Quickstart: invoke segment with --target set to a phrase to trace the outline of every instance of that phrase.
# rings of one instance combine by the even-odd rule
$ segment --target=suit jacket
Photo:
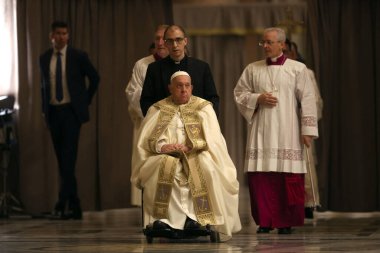
[[[76,115],[81,123],[87,122],[89,119],[89,111],[88,107],[98,87],[100,77],[90,61],[86,52],[68,46],[66,53],[66,74],[68,89],[71,100],[71,105]],[[41,55],[39,60],[41,73],[42,110],[48,123],[49,121],[49,104],[51,96],[50,91],[51,87],[50,82],[50,61],[54,50],[51,48]],[[86,76],[89,80],[89,84],[88,89],[86,86]]]
[[[219,98],[211,72],[209,65],[205,62],[191,57],[186,56],[179,64],[174,62],[169,56],[161,60],[149,64],[144,83],[140,100],[141,109],[144,115],[145,116],[150,106],[159,101],[169,96],[168,84],[170,84],[170,78],[173,73],[180,70],[188,72],[191,78],[193,87],[193,95],[197,96],[212,102],[215,111],[218,115]]]

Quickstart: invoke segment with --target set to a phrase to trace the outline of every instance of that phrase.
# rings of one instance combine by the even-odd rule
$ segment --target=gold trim
[[[199,152],[207,149],[207,144],[205,140],[204,133],[202,126],[202,122],[197,112],[211,102],[192,96],[187,104],[183,105],[176,105],[168,98],[160,101],[154,105],[160,109],[160,113],[157,124],[152,134],[149,139],[149,143],[151,150],[155,150],[156,143],[158,139],[165,131],[176,113],[180,110],[180,116],[184,124],[187,136],[191,143],[192,149],[189,154],[179,153],[180,159],[169,155],[164,155],[160,165],[154,207],[154,217],[159,219],[168,218],[168,209],[175,173],[176,167],[179,161],[183,164],[184,170],[188,176],[188,180],[198,222],[203,225],[211,224],[216,224],[215,217],[208,192],[207,186],[198,157]]]
[[[209,195],[207,186],[199,160],[197,155],[192,155],[189,157],[184,156],[185,163],[188,168],[189,172],[189,180],[188,180],[193,200],[195,214],[199,223],[204,226],[208,224],[212,225],[216,224],[216,221],[212,206]]]
[[[159,169],[159,174],[156,189],[155,199],[154,203],[153,216],[159,219],[168,218],[168,210],[170,199],[173,184],[175,173],[176,167],[178,163],[179,159],[174,157],[168,156],[163,156]]]

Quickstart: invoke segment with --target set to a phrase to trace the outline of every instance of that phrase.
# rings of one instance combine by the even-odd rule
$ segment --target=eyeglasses
[[[260,47],[264,47],[265,45],[266,44],[270,46],[272,46],[274,43],[279,42],[281,41],[273,41],[267,40],[263,40],[258,43],[258,44]]]
[[[164,41],[165,43],[170,45],[174,45],[174,43],[175,43],[179,44],[183,42],[184,38],[180,37],[178,37],[174,39],[165,39]]]

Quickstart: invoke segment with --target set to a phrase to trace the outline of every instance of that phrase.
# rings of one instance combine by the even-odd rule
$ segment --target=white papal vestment
[[[241,229],[241,225],[238,210],[238,200],[239,184],[236,178],[236,169],[228,153],[225,141],[221,133],[216,115],[210,103],[203,99],[193,96],[188,104],[177,106],[173,104],[169,98],[160,101],[150,108],[146,117],[143,122],[134,154],[133,164],[135,173],[130,180],[138,187],[144,188],[144,226],[158,219],[177,229],[183,229],[187,216],[203,224],[215,225],[215,231],[228,235]],[[163,218],[156,214],[157,196],[165,188],[157,188],[158,183],[166,171],[170,178],[170,170],[173,166],[174,179],[172,184],[167,217]],[[165,144],[172,144],[174,143],[190,145],[196,152],[186,155],[189,161],[167,154],[160,153],[161,147]],[[170,185],[171,180],[164,180],[166,185]],[[198,198],[199,193],[204,197]],[[191,180],[189,174],[193,175]]]

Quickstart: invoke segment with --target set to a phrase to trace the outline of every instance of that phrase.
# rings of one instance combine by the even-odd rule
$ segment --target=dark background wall
[[[11,180],[16,180],[16,191],[27,212],[35,213],[52,209],[57,196],[57,169],[52,144],[41,114],[38,56],[49,47],[48,35],[51,22],[56,19],[66,20],[71,26],[71,43],[76,47],[86,50],[101,75],[100,87],[91,109],[91,121],[82,127],[77,173],[84,210],[97,210],[128,207],[130,190],[129,178],[132,137],[132,124],[129,118],[124,90],[129,79],[134,62],[146,54],[155,26],[161,23],[173,23],[172,1],[160,1],[138,0],[134,1],[116,0],[103,1],[99,0],[68,1],[62,0],[17,0],[17,19],[19,51],[19,109],[17,121],[19,148],[18,171]],[[380,1],[370,0],[357,1],[351,0],[307,0],[307,56],[309,66],[315,70],[325,104],[323,118],[320,124],[320,138],[317,142],[319,159],[318,172],[323,209],[337,211],[380,211],[380,109],[379,56]],[[228,124],[229,109],[235,106],[229,97],[229,87],[221,86],[226,97],[221,125],[225,132],[244,132],[244,125]],[[235,150],[237,144],[244,147],[244,135],[228,134],[229,149]],[[211,58],[224,54],[225,48],[211,47],[206,50]],[[234,153],[235,162],[242,164],[241,156]],[[223,62],[225,70],[232,67],[226,58]],[[215,71],[211,65],[213,72],[221,73],[220,65]],[[218,75],[218,79],[232,78]],[[234,87],[232,80],[229,85]]]

